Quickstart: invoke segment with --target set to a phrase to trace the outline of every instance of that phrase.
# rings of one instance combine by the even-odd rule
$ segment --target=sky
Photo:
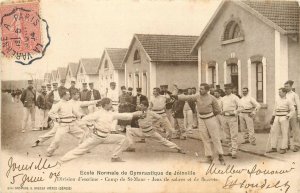
[[[47,20],[49,27],[49,33],[51,37],[51,43],[48,48],[44,57],[40,60],[36,61],[30,65],[24,66],[16,63],[12,60],[1,59],[1,80],[11,80],[30,79],[29,73],[34,74],[35,78],[43,78],[44,73],[57,69],[57,67],[67,67],[68,63],[73,62],[78,62],[80,58],[100,58],[104,48],[128,48],[134,33],[152,34],[191,35],[199,35],[209,20],[220,3],[220,0],[174,0],[170,1],[154,0],[84,0],[58,0],[54,1],[46,0],[41,0],[40,9],[40,15]]]

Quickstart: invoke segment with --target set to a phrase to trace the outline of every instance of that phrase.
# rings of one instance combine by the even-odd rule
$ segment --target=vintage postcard
[[[85,193],[104,192],[119,193],[123,192],[178,193],[300,193],[300,185],[300,1],[293,0],[87,0],[0,0],[0,14],[1,120],[0,193],[51,193],[56,192]]]

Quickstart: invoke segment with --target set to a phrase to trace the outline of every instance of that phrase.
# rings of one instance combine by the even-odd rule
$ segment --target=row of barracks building
[[[299,94],[300,88],[300,45],[299,41],[300,21],[300,8],[297,1],[254,1],[250,0],[234,1],[223,0],[220,4],[202,32],[197,36],[169,35],[135,34],[128,48],[105,48],[100,58],[91,58],[81,59],[76,63],[69,63],[67,68],[60,68],[45,75],[45,82],[51,82],[65,79],[69,85],[71,78],[75,78],[79,87],[81,82],[94,82],[96,87],[104,94],[111,81],[116,82],[118,88],[123,85],[134,88],[141,87],[144,95],[150,97],[154,87],[165,84],[171,87],[175,83],[180,88],[197,87],[202,81],[210,84],[223,86],[228,83],[232,83],[241,94],[242,87],[248,87],[252,97],[262,104],[262,109],[256,119],[256,128],[261,129],[267,127],[279,88],[283,86],[284,82],[290,79],[295,81],[294,88]]]

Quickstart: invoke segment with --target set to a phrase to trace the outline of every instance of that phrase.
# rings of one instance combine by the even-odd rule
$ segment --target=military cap
[[[58,83],[57,82],[53,82],[52,85],[58,85]]]
[[[125,86],[121,86],[121,90],[126,90],[126,87]]]
[[[142,88],[136,88],[137,93],[138,92],[141,92],[142,90]]]
[[[232,89],[233,88],[232,84],[224,84],[224,88],[227,89]]]
[[[94,83],[92,82],[90,82],[89,85],[94,85]]]
[[[293,86],[294,82],[293,80],[289,80],[284,83],[286,84],[290,84],[288,85]]]
[[[28,80],[28,83],[31,84],[33,83],[33,80]]]
[[[82,85],[87,85],[87,83],[85,82],[83,82]]]
[[[65,83],[67,81],[65,79],[61,79],[60,81],[61,83]]]
[[[116,83],[114,82],[110,82],[110,85],[113,86],[114,85],[115,87]]]
[[[134,89],[132,87],[128,87],[128,91],[132,91]]]
[[[49,83],[46,84],[47,87],[51,87],[51,84]]]

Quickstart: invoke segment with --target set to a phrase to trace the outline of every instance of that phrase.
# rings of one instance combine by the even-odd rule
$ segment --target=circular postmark
[[[48,24],[46,20],[40,17],[39,12],[39,2],[33,2],[31,3],[1,5],[0,9],[1,13],[1,53],[4,57],[9,58],[15,59],[15,62],[24,65],[28,65],[32,63],[37,60],[41,59],[45,55],[47,48],[50,44],[51,40],[49,33],[49,28]]]

